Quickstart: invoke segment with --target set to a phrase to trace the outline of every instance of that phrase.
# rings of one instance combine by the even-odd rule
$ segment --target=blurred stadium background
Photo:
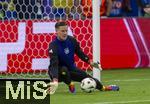
[[[92,60],[92,36],[92,17],[91,0],[0,0],[0,80],[15,79],[19,80],[24,79],[29,80],[27,79],[49,80],[47,73],[47,69],[49,64],[48,51],[48,46],[51,41],[55,36],[55,31],[54,26],[56,21],[63,20],[67,20],[69,27],[69,35],[75,36],[80,43],[83,50]],[[142,104],[150,103],[148,96],[150,95],[147,91],[150,87],[148,83],[150,78],[149,76],[150,58],[150,29],[149,31],[150,23],[150,10],[150,1],[146,0],[102,0],[101,9],[101,25],[100,29],[101,35],[101,64],[103,69],[102,76],[102,81],[107,84],[115,83],[121,86],[122,91],[115,93],[100,93],[96,92],[96,94],[82,94],[85,96],[83,102],[79,98],[83,95],[79,92],[76,97],[71,95],[67,94],[66,99],[71,99],[75,97],[75,102],[77,101],[77,103],[72,103],[73,104],[81,104],[80,101],[84,104],[117,104],[117,103],[106,102],[108,101],[118,101],[123,104],[125,103],[126,99],[132,98],[129,103]],[[53,104],[64,104],[60,101],[65,99],[62,95],[66,94],[66,90],[61,86],[58,92],[52,99]],[[91,70],[89,66],[85,63],[75,56],[76,64],[84,70]],[[58,102],[57,98],[63,98]],[[97,95],[100,99],[95,99]],[[134,80],[132,81],[125,81],[123,80]],[[118,97],[119,95],[120,99],[116,99],[115,97],[119,98]],[[138,101],[140,98],[143,102]],[[85,99],[87,96],[89,100]],[[117,82],[116,80],[122,80]],[[133,82],[137,82],[134,85]],[[105,102],[107,103],[99,103],[101,102]],[[66,103],[69,104],[70,102]]]

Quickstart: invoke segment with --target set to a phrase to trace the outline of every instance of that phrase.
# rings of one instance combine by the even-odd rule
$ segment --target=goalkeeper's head
[[[56,32],[57,36],[58,39],[62,41],[66,40],[68,35],[68,26],[66,22],[57,22],[55,25]]]

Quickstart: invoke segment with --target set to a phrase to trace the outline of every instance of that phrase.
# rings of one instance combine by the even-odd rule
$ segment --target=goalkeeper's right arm
[[[52,78],[52,82],[51,82],[45,86],[49,87],[46,89],[46,93],[49,94],[54,94],[58,87],[58,58],[57,47],[55,43],[54,45],[53,41],[49,46],[49,50],[50,64],[48,73],[49,73],[51,80]]]
[[[50,60],[49,71],[48,71],[51,78],[52,76],[52,81],[54,78],[58,79],[58,65],[59,61],[58,58],[57,45],[52,42],[49,46],[49,54]]]

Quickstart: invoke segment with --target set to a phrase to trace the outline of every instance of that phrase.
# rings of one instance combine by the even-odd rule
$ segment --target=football
[[[85,92],[90,93],[94,91],[96,87],[96,83],[94,79],[90,78],[86,78],[82,80],[80,85],[82,90]]]

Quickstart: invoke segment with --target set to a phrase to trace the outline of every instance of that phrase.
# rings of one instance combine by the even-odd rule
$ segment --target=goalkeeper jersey
[[[73,70],[77,67],[76,66],[74,62],[74,54],[75,54],[84,61],[88,63],[89,57],[83,53],[83,52],[80,47],[78,41],[77,43],[76,39],[71,36],[68,36],[66,40],[64,41],[62,41],[57,38],[55,38],[55,40],[50,43],[49,48],[50,63],[49,70],[53,77],[54,78],[58,78],[58,73],[59,67],[65,66],[67,67],[69,71]]]

